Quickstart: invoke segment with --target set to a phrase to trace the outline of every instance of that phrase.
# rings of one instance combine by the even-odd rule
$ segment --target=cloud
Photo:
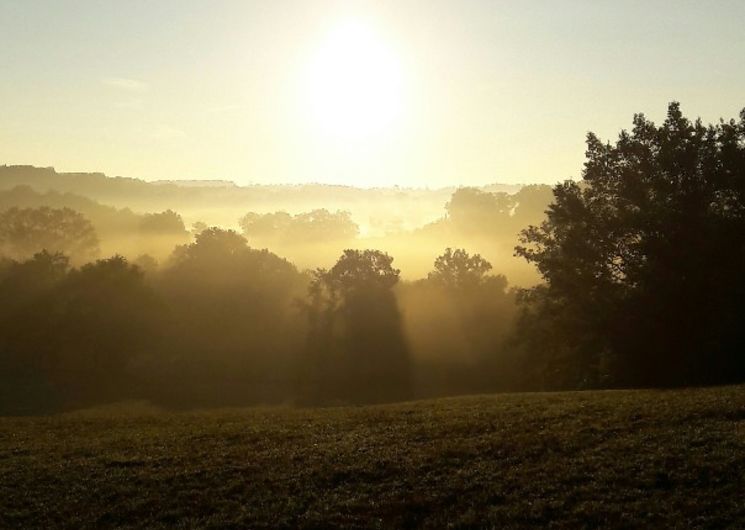
[[[107,77],[101,79],[101,83],[108,86],[130,92],[142,93],[147,91],[149,87],[148,84],[142,81],[133,79],[116,77]]]

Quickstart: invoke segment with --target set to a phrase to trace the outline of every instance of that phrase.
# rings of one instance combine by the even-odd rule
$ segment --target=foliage
[[[165,257],[175,245],[184,243],[188,236],[179,215],[169,209],[160,213],[138,214],[133,212],[128,208],[119,209],[99,203],[83,196],[49,190],[41,193],[26,185],[22,185],[9,190],[0,190],[0,210],[13,207],[38,209],[44,207],[55,209],[71,209],[88,219],[94,228],[102,254],[123,253],[132,256],[144,253],[150,253],[161,259]],[[76,263],[82,263],[95,256],[83,256],[75,259]]]
[[[98,240],[95,230],[89,221],[79,213],[67,208],[56,209],[47,207],[33,208],[21,208],[13,207],[0,213],[0,253],[14,259],[25,259],[42,250],[46,250],[52,253],[63,252],[83,262],[96,256],[98,252]]]
[[[484,236],[512,241],[517,233],[528,224],[540,222],[544,215],[544,211],[551,200],[551,187],[544,185],[523,186],[517,193],[511,194],[504,192],[491,192],[469,187],[460,188],[454,192],[445,207],[447,214],[447,220],[455,232],[462,237]]]
[[[493,227],[499,219],[508,217],[514,205],[511,195],[503,192],[493,193],[482,191],[477,188],[464,187],[455,191],[445,207],[448,214],[457,228],[463,231],[470,231],[479,230],[483,227]]]
[[[241,218],[239,222],[245,236],[251,240],[255,239],[265,242],[280,244],[293,244],[332,241],[348,241],[354,239],[359,232],[359,228],[348,211],[339,211],[332,213],[325,209],[317,209],[295,215],[291,215],[284,211],[262,214],[250,212]]]
[[[0,362],[5,369],[0,377],[5,396],[1,403],[3,411],[29,409],[62,408],[91,404],[127,396],[130,380],[128,369],[132,362],[146,353],[157,334],[159,305],[152,291],[145,285],[141,272],[120,256],[87,264],[79,269],[70,269],[67,259],[62,255],[43,252],[23,263],[13,263],[0,282],[0,294],[6,303],[0,312]]]
[[[144,254],[132,265],[120,256],[72,269],[66,256],[44,252],[25,262],[0,261],[0,368],[0,411],[4,413],[43,412],[136,397],[175,407],[301,401],[319,404],[339,402],[365,403],[499,388],[505,377],[495,364],[506,327],[510,326],[514,303],[502,276],[483,275],[477,281],[447,286],[435,279],[401,285],[392,257],[376,250],[347,250],[332,268],[310,274],[298,272],[292,264],[266,250],[255,250],[237,233],[215,228],[203,230],[191,244],[180,246],[160,269],[153,258]],[[460,250],[443,256],[459,256],[485,270],[489,267]],[[440,259],[439,273],[443,274],[449,259]],[[403,304],[408,314],[404,319],[398,304]]]
[[[232,231],[212,227],[197,234],[194,243],[177,247],[162,272],[152,281],[169,308],[169,319],[166,324],[169,339],[167,353],[154,360],[150,372],[166,379],[171,371],[178,370],[183,379],[191,382],[186,386],[158,391],[162,399],[182,404],[201,399],[210,402],[224,402],[287,399],[291,365],[301,348],[304,329],[295,302],[307,285],[307,280],[291,263],[268,251],[250,248],[242,236]]]
[[[397,302],[392,289],[398,281],[399,271],[392,266],[393,257],[378,250],[346,250],[330,270],[317,270],[309,287],[308,301],[305,306],[309,324],[307,359],[301,379],[305,399],[313,402],[342,401],[390,401],[407,397],[410,392],[410,373],[408,349],[403,333]]]
[[[232,230],[225,230],[215,227],[211,227],[203,230],[196,235],[193,243],[182,245],[175,249],[171,257],[171,265],[175,267],[184,267],[205,266],[236,257],[246,252],[248,248],[246,239]]]
[[[742,266],[745,261],[745,110],[739,119],[708,126],[684,118],[677,103],[671,103],[665,122],[658,127],[640,114],[635,116],[632,132],[622,131],[615,145],[601,143],[594,134],[589,134],[582,182],[566,182],[555,187],[553,201],[542,224],[525,229],[517,253],[537,266],[546,283],[525,294],[528,308],[523,320],[522,344],[535,355],[526,361],[534,367],[552,367],[544,380],[567,386],[690,384],[741,380],[745,375],[743,322],[745,289]]]
[[[169,209],[162,212],[145,214],[140,222],[140,229],[143,233],[180,236],[186,236],[187,232],[181,216],[172,210]]]
[[[515,300],[504,276],[488,274],[492,265],[478,254],[470,255],[465,249],[448,249],[435,259],[433,271],[424,279],[400,286],[398,292],[408,338],[416,368],[417,391],[424,395],[434,395],[492,391],[496,388],[508,388],[512,373],[505,364],[504,342],[513,326],[515,311]]]
[[[457,288],[476,287],[480,286],[485,279],[486,274],[492,269],[492,265],[478,254],[470,255],[463,249],[455,249],[447,248],[443,255],[437,257],[434,263],[434,271],[428,274],[428,279],[445,287],[459,289]]]

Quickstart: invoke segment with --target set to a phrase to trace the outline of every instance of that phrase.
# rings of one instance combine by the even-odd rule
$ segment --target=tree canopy
[[[565,385],[636,384],[691,384],[742,378],[745,364],[741,349],[744,344],[745,282],[742,272],[745,261],[745,109],[739,119],[706,126],[684,117],[677,102],[669,105],[666,121],[657,126],[640,113],[634,117],[632,131],[622,131],[615,144],[604,144],[592,133],[587,136],[587,157],[581,182],[568,181],[557,186],[544,223],[523,230],[517,253],[537,266],[546,283],[524,294],[529,303],[523,332],[537,355],[549,355],[551,359],[535,365],[552,366],[550,371],[563,373]]]
[[[349,241],[355,238],[359,232],[359,226],[352,220],[350,212],[346,211],[331,212],[325,209],[316,209],[311,211],[292,215],[283,211],[262,214],[250,212],[241,218],[239,222],[245,236],[251,240],[256,239],[263,242],[284,244],[303,243],[311,243],[323,241]]]
[[[434,263],[434,270],[428,274],[428,279],[444,286],[454,288],[475,287],[480,285],[484,280],[488,272],[492,269],[492,265],[478,254],[470,255],[463,249],[454,250],[447,248],[443,254],[437,257]]]
[[[14,259],[26,259],[43,250],[53,253],[62,252],[82,262],[92,259],[98,254],[98,239],[95,230],[89,220],[81,214],[69,208],[50,208],[45,206],[37,208],[11,208],[0,213],[0,253]]]
[[[376,250],[357,250],[347,249],[330,270],[318,269],[309,287],[307,307],[309,330],[306,366],[301,376],[302,384],[311,389],[312,395],[305,392],[305,399],[318,402],[338,400],[364,402],[388,401],[406,398],[411,390],[409,355],[396,298],[392,290],[399,278],[399,270],[392,266],[393,258],[386,253]]]

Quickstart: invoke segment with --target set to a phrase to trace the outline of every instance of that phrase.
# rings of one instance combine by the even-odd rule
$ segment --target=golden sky
[[[551,182],[579,176],[588,129],[610,139],[640,111],[659,121],[670,100],[680,100],[686,113],[709,121],[736,116],[745,105],[745,1],[654,1],[380,1],[142,1],[27,0],[0,2],[0,163],[51,166],[67,171],[97,171],[146,179],[203,178],[265,183],[323,182],[364,186],[441,186],[503,182]]]

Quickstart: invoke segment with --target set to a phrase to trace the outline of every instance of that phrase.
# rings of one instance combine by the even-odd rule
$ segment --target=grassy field
[[[623,391],[477,396],[371,407],[316,409],[232,409],[177,413],[162,412],[145,407],[109,408],[48,417],[0,419],[0,527],[248,527],[252,528],[405,527],[507,528],[546,526],[559,528],[632,527],[663,528],[745,528],[745,386],[674,391]]]

